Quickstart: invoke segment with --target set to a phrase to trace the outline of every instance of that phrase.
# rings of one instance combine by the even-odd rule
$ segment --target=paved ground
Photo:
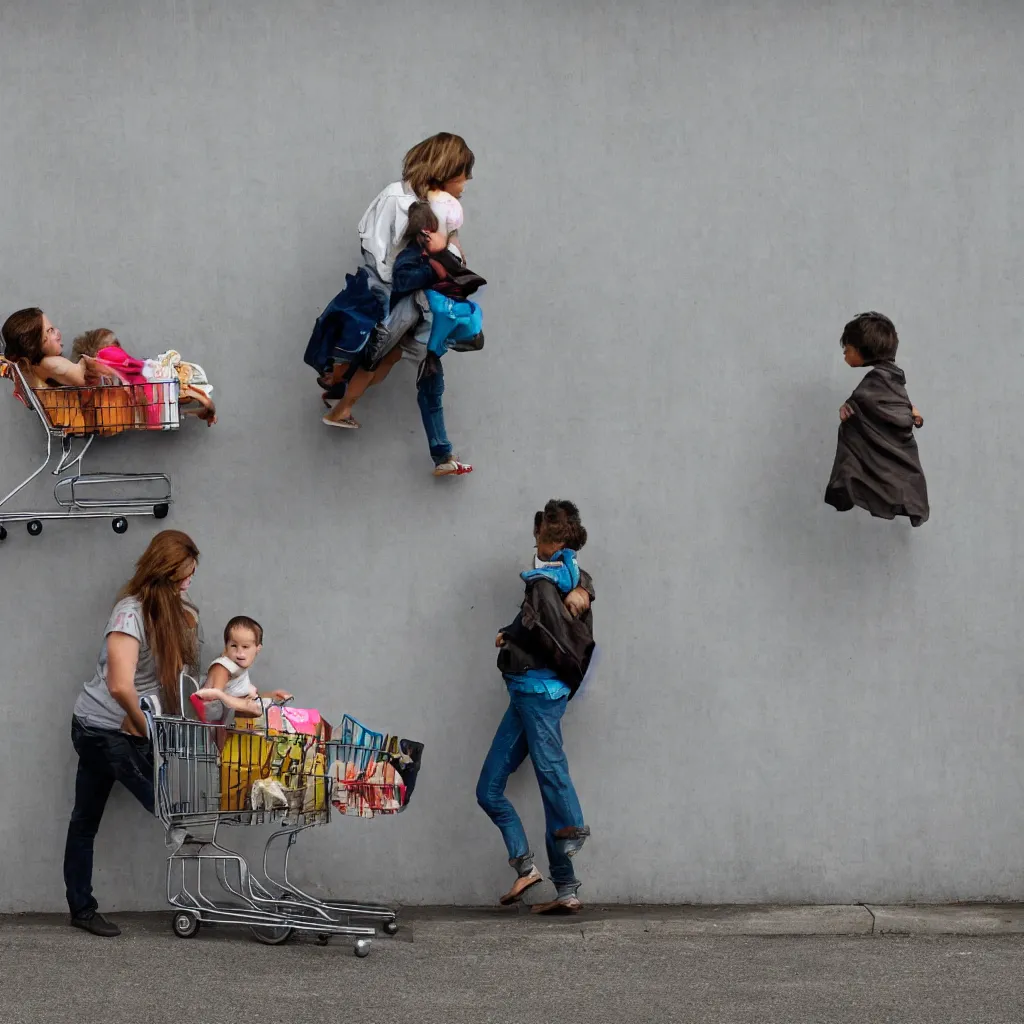
[[[374,1024],[404,1020],[418,1024],[622,1024],[635,1021],[764,1024],[873,1024],[878,1021],[905,1024],[1020,1024],[1024,1019],[1024,936],[1009,934],[983,936],[847,934],[766,936],[686,934],[686,912],[597,912],[554,926],[524,916],[458,912],[409,914],[398,938],[378,938],[368,959],[357,960],[340,938],[324,948],[298,939],[280,947],[260,946],[240,932],[210,927],[191,940],[178,939],[169,931],[169,915],[118,916],[125,932],[120,939],[101,940],[69,928],[58,918],[0,918],[0,1020],[7,1024],[102,1021],[106,1024],[260,1021]],[[737,928],[744,915],[729,911],[717,915]]]

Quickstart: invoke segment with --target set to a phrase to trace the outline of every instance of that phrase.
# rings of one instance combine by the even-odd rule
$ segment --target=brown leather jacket
[[[519,613],[511,624],[503,629],[504,643],[498,654],[497,666],[504,675],[522,675],[531,669],[546,668],[555,672],[558,679],[570,688],[570,698],[574,696],[587,671],[594,649],[592,608],[574,619],[564,606],[562,595],[554,583],[546,579],[537,579],[527,584],[525,596]],[[592,602],[596,599],[592,579],[585,571],[580,570],[580,584],[588,593]]]

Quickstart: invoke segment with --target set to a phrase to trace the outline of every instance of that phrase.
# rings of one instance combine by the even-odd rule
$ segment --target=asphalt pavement
[[[637,1021],[766,1024],[898,1022],[902,1024],[1020,1024],[1024,1019],[1024,937],[1009,928],[981,935],[852,933],[822,934],[777,933],[739,934],[744,914],[729,910],[719,915],[719,931],[705,930],[715,911],[703,911],[703,924],[684,913],[610,910],[552,923],[520,913],[409,911],[396,938],[375,938],[369,957],[356,959],[350,943],[338,937],[322,947],[312,939],[294,939],[282,946],[258,945],[242,930],[206,926],[192,939],[173,936],[167,915],[113,915],[125,930],[119,939],[100,939],[68,927],[60,917],[0,918],[0,1020],[5,1024],[217,1022],[249,1021],[450,1024],[606,1024]]]

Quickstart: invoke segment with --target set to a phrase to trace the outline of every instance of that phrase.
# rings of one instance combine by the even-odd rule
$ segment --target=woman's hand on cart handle
[[[270,691],[270,696],[276,704],[283,705],[293,700],[294,696],[288,691],[279,689],[277,690]]]

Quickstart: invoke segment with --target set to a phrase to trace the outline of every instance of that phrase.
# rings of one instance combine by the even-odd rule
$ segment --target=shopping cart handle
[[[147,738],[153,741],[155,734],[155,727],[154,718],[158,711],[158,707],[157,702],[152,698],[147,696],[140,699],[140,708],[146,721],[147,731]]]

